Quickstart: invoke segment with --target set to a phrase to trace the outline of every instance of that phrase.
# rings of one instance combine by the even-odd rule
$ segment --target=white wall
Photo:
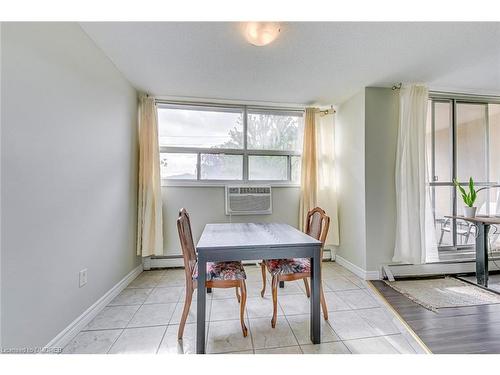
[[[366,270],[375,271],[379,269],[381,264],[391,263],[394,252],[395,230],[396,223],[395,168],[398,123],[398,94],[389,88],[377,88],[367,87],[365,91],[365,191],[366,213]]]
[[[398,121],[398,96],[391,89],[367,87],[338,107],[336,127],[336,168],[337,172],[340,237],[340,245],[337,250],[339,256],[371,275],[376,275],[382,264],[390,263],[393,256],[396,218],[394,175]]]
[[[162,187],[164,228],[164,255],[171,256],[182,255],[177,232],[176,222],[180,208],[185,207],[190,214],[195,244],[200,237],[205,224],[229,222],[229,216],[226,216],[224,203],[225,193],[224,187],[170,187]],[[286,223],[298,228],[299,197],[300,189],[296,187],[272,187],[273,199],[273,213],[269,215],[232,216],[232,222],[262,222],[269,221]]]
[[[363,90],[339,106],[337,110],[335,147],[336,153],[336,170],[338,186],[338,208],[340,245],[337,250],[338,255],[362,269],[366,269],[366,232],[365,228],[366,218],[365,195],[365,95]]]
[[[107,58],[75,23],[9,23],[2,26],[1,88],[2,124],[1,154],[2,242],[2,347],[43,346],[141,262],[135,255],[137,162],[136,118],[137,94]],[[88,284],[81,289],[78,285],[78,271],[88,268]]]

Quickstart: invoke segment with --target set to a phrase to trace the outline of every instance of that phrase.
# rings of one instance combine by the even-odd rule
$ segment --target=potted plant
[[[466,192],[465,190],[459,183],[455,178],[453,181],[454,184],[460,192],[462,196],[463,201],[465,204],[463,212],[465,217],[474,218],[476,214],[477,207],[474,206],[477,196],[477,193],[485,188],[475,190],[474,186],[474,182],[471,176],[469,182],[469,192]]]

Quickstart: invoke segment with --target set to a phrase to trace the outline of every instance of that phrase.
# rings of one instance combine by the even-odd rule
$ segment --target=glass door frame
[[[451,215],[456,216],[458,212],[458,208],[457,189],[453,188],[453,179],[457,178],[457,105],[462,104],[473,104],[485,106],[485,131],[486,137],[485,141],[486,169],[486,182],[478,182],[474,185],[481,187],[493,187],[500,182],[495,182],[489,181],[490,167],[490,155],[489,122],[488,104],[500,104],[500,97],[460,94],[437,92],[429,92],[429,98],[431,101],[431,166],[429,186],[431,189],[431,202],[433,211],[434,221],[435,223],[435,189],[432,187],[447,186],[451,188],[451,203],[452,210]],[[435,150],[435,103],[450,103],[451,119],[451,175],[452,181],[442,182],[436,181]],[[452,245],[439,246],[439,250],[452,250],[470,249],[474,245],[457,245],[457,220],[451,220],[451,233]],[[460,181],[461,184],[466,182]]]

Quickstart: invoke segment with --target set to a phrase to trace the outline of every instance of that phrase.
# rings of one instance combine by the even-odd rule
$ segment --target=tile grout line
[[[349,348],[345,344],[340,336],[330,323],[330,320],[326,320],[327,323],[334,333],[339,339],[338,341],[331,341],[334,342],[339,342],[348,350],[351,355],[352,353]],[[300,349],[303,355],[304,353],[302,347],[302,345],[311,345],[313,346],[317,344],[302,344],[298,343]],[[283,308],[283,312],[285,317],[291,328],[291,326],[288,320],[288,314],[285,313]],[[306,314],[292,314],[289,316],[308,315]],[[298,342],[298,340],[292,328],[292,333],[293,333],[297,342]],[[341,297],[337,295],[337,297],[341,299],[347,306],[347,304]],[[353,311],[352,309],[350,310],[340,310],[343,311]],[[329,292],[336,294],[333,290]],[[328,311],[329,314],[335,312],[331,311],[333,312]],[[305,294],[305,291],[302,293]]]
[[[376,309],[380,309],[384,308],[380,306],[378,307],[369,308],[357,309],[350,310],[352,311],[369,326],[370,326],[371,329],[377,329],[370,321],[363,316],[358,313],[358,311],[362,311]],[[398,333],[388,334],[379,335],[375,336],[368,336],[370,337],[374,337],[390,335],[401,334],[401,333],[398,327],[397,327],[390,321],[388,322],[393,325],[398,331]]]
[[[287,348],[292,348],[299,347],[299,349],[301,352],[301,354],[304,354],[301,349],[300,346],[300,344],[296,345],[289,345],[277,347],[266,348],[258,349],[255,350],[269,350]],[[265,355],[269,353],[267,353],[262,353],[262,355]],[[290,353],[285,353],[288,354]]]
[[[368,310],[375,309],[379,309],[384,307],[382,306],[377,306],[375,307],[369,307],[357,308],[353,308],[338,310],[333,310],[327,311],[330,313],[346,312],[351,311]],[[291,314],[287,314],[290,316],[295,316],[309,314],[307,313],[295,313]]]
[[[147,296],[142,303],[142,304],[139,305],[139,307],[132,316],[124,328],[125,329],[129,328],[129,325],[130,323],[133,319],[137,313],[141,308],[143,305],[144,307],[145,302],[147,299],[151,294],[155,288],[151,288],[151,290]]]
[[[329,310],[328,314],[329,312],[329,320],[326,320],[326,321],[328,325],[339,339],[340,342],[343,342],[343,340],[336,330],[334,328],[331,323],[330,318],[330,313],[333,313],[331,314],[335,315],[335,312],[331,312]]]
[[[154,288],[151,288],[151,290],[146,297],[143,302],[134,313],[130,319],[120,333],[116,339],[109,348],[106,354],[109,354],[110,351],[119,339],[123,334],[134,317],[140,309],[144,304],[144,303],[151,293],[153,292]],[[124,289],[127,289],[128,288],[128,284],[127,287]],[[130,282],[132,283],[135,279]]]
[[[393,336],[397,336],[401,335],[405,340],[414,352],[415,353],[403,353],[399,352],[399,350],[390,343],[389,344],[392,348],[398,352],[397,354],[419,354],[417,353],[416,353],[411,345],[406,339],[402,333],[398,333],[394,334],[388,334],[384,335],[374,336],[363,337],[345,340],[342,340],[342,342],[347,348],[350,352],[348,346],[344,343],[347,342],[370,339],[379,338],[383,338]]]
[[[402,335],[402,333],[395,333],[391,334],[377,335],[369,336],[365,336],[349,339],[341,339],[341,341],[351,341],[365,339],[377,338],[381,337],[394,336]]]
[[[245,314],[247,315],[248,325],[248,333],[249,331],[251,341],[253,354],[257,354],[255,352],[255,345],[253,339],[253,335],[251,327],[251,321],[249,317],[248,316],[248,311],[245,305]]]
[[[118,305],[108,305],[108,307],[123,306],[139,306],[124,328],[115,328],[91,329],[86,331],[113,330],[121,329],[121,332],[111,345],[107,352],[109,353],[118,340],[122,337],[125,330],[132,329],[165,326],[165,330],[155,351],[157,354],[166,336],[166,332],[169,326],[173,326],[173,318],[182,298],[182,293],[180,293],[176,301],[168,302],[145,303],[153,291],[163,288],[180,288],[183,286],[177,285],[160,285],[165,277],[165,275],[159,277],[156,285],[151,288],[136,288],[127,286],[128,289],[151,289],[142,303],[135,305],[122,304]],[[173,308],[173,312],[166,324],[148,325],[136,327],[130,327],[131,322],[143,306],[148,305],[164,304],[169,303],[175,304]],[[354,284],[355,288],[334,290],[327,286],[330,290],[325,290],[325,292],[334,294],[343,301],[348,308],[344,310],[338,310],[334,312],[341,311],[350,311],[374,309],[384,307],[379,305],[379,306],[364,307],[359,309],[354,308],[337,293],[347,291],[361,290],[369,297],[374,298],[369,292],[369,288],[362,288],[356,284],[345,275],[338,275]],[[297,345],[280,346],[262,349],[273,349],[299,346],[299,350],[303,353],[301,345],[298,341],[297,337],[291,326],[290,322],[288,318],[302,314],[286,314],[279,300],[278,304],[288,326],[291,331]],[[215,299],[223,301],[231,298],[216,298],[210,296],[208,305],[210,309],[208,318],[207,337],[207,344],[210,330],[211,322],[213,300]],[[249,326],[251,344],[253,353],[256,353],[252,327],[247,305],[245,312],[245,316]],[[292,296],[297,295],[305,295],[305,291],[297,284],[298,293],[288,293],[282,295],[288,295]],[[331,325],[329,320],[327,322],[330,328],[338,337],[340,342],[347,347],[343,341],[350,341],[341,339],[336,330]],[[401,334],[401,332],[393,334],[363,337],[361,338],[380,337]],[[360,317],[369,324],[362,316]],[[255,279],[255,283],[260,282]],[[406,336],[404,340],[408,341]]]
[[[300,349],[301,354],[305,354],[304,353],[301,347],[297,337],[288,319],[287,315],[286,315],[283,310],[284,315],[283,315],[296,341],[298,346],[299,346],[299,351]]]
[[[209,333],[211,325],[211,320],[213,300],[213,296],[211,294],[210,299],[210,308],[208,316],[208,320],[209,321],[205,320],[206,331],[205,336],[205,353],[209,352],[208,351],[209,337]],[[206,310],[207,304],[205,301],[205,310]],[[206,311],[205,313],[206,316]]]
[[[158,288],[160,281],[158,281],[154,287],[150,288],[141,288],[144,289],[151,289],[147,296],[139,307],[132,316],[125,327],[122,330],[122,331],[110,347],[107,352],[108,353],[127,329],[147,328],[163,326],[163,325],[142,326],[138,327],[129,327],[130,323],[136,315],[141,308],[145,305],[150,305],[145,303],[148,297],[152,294],[154,290]],[[167,329],[173,315],[173,312],[172,315],[169,319],[169,323],[165,326],[165,330],[159,343],[155,353],[157,353],[162,342]],[[132,289],[142,289],[140,288],[129,288]],[[177,300],[176,305],[177,307],[178,302]],[[130,287],[128,285],[126,289]],[[179,301],[181,296],[179,295]],[[129,305],[123,305],[126,306],[131,306]],[[137,306],[136,304],[132,306]],[[175,306],[174,311],[175,313]]]
[[[172,314],[169,319],[169,321],[167,325],[160,341],[156,350],[155,354],[158,354],[159,350],[160,349],[162,344],[171,321],[172,321],[173,316],[180,302],[180,300],[181,294],[173,310]]]
[[[398,328],[398,333],[386,334],[381,335],[365,336],[360,337],[351,339],[343,339],[340,334],[338,334],[334,327],[331,324],[330,320],[328,320],[327,323],[339,338],[340,342],[348,349],[351,354],[352,352],[345,343],[347,341],[359,340],[373,338],[390,336],[403,335]],[[353,312],[361,319],[369,325],[372,329],[376,328],[366,319],[358,313],[359,310],[363,311],[367,310],[376,309],[383,309],[383,306],[379,305],[375,307],[357,308],[352,308],[348,310],[338,310],[331,313],[340,312],[344,312],[349,311]],[[390,345],[396,350],[398,350],[392,344]],[[397,328],[391,321],[395,328]],[[360,287],[359,290],[363,290]],[[339,295],[338,297],[342,299]],[[405,337],[403,338],[407,341]],[[344,301],[346,304],[348,303]],[[410,346],[412,345],[408,343]],[[373,298],[372,296],[369,297]]]
[[[344,340],[339,341],[341,342],[344,347],[348,350],[349,354],[353,354],[353,353],[350,349],[345,343]],[[339,337],[340,339],[340,336]]]
[[[245,307],[245,315],[247,316],[248,324],[248,331],[250,335],[250,338],[252,347],[252,351],[255,356],[256,352],[253,336],[253,335],[251,327],[251,321],[248,312],[247,304]],[[266,274],[266,284],[268,284],[267,273]],[[262,278],[260,282],[262,286]],[[248,300],[248,295],[247,297],[247,302]],[[258,298],[259,294],[257,297]]]
[[[107,349],[106,354],[109,354],[110,351],[115,344],[122,335],[125,330],[126,329],[122,329],[120,333],[110,346],[108,350]]]
[[[169,321],[166,326],[165,331],[164,331],[161,339],[155,352],[155,354],[158,354],[159,350],[164,339],[169,326],[175,312],[181,301],[182,293],[181,294],[180,292],[179,297],[173,310],[172,314],[169,319]],[[161,280],[160,280],[155,288],[156,289],[161,282]],[[162,278],[164,278],[166,275],[166,271],[165,274]],[[186,292],[185,289],[186,289],[184,286],[184,292]]]
[[[332,329],[337,335],[342,342],[346,341],[350,341],[357,340],[373,338],[389,336],[395,336],[402,335],[403,337],[403,333],[401,332],[387,334],[377,335],[362,336],[354,338],[348,339],[343,339],[340,334],[338,334],[336,330],[334,328],[330,323],[330,321],[328,321],[328,323]],[[360,317],[359,318],[366,322],[371,328],[375,328],[363,317],[356,314]],[[351,311],[356,313],[356,310],[349,310],[347,311]],[[369,310],[367,309],[358,309],[361,310]]]
[[[102,331],[104,331],[109,330],[107,331],[116,330],[121,330],[121,332],[120,333],[112,343],[109,348],[106,352],[107,355],[111,349],[116,342],[123,333],[125,329],[126,328],[106,328],[108,329],[90,330],[92,329],[88,330],[83,329],[79,331],[77,335],[83,332]],[[111,305],[109,304],[104,307],[123,306],[121,305]],[[130,282],[125,289],[129,288],[129,286],[139,275],[136,278]],[[69,343],[64,347],[66,348],[70,343]],[[141,288],[144,289],[150,289],[148,288]],[[135,315],[137,311],[133,314]]]
[[[304,354],[297,338],[294,331],[293,330],[285,312],[279,301],[279,299],[277,299],[277,303],[279,308],[282,312],[286,322],[297,344],[297,345],[302,354]],[[304,290],[299,286],[301,293],[296,295],[306,295],[305,290]],[[277,321],[280,316],[281,315],[277,315]],[[295,294],[285,294],[288,295],[293,295]],[[290,346],[284,346],[287,347],[292,347]],[[270,349],[268,348],[262,348],[265,349]],[[255,353],[255,348],[254,351]]]

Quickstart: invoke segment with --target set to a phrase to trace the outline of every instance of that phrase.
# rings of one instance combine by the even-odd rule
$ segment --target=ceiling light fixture
[[[256,46],[264,46],[269,44],[275,40],[278,36],[281,30],[280,23],[276,22],[247,22],[244,26],[244,34],[248,42]]]

